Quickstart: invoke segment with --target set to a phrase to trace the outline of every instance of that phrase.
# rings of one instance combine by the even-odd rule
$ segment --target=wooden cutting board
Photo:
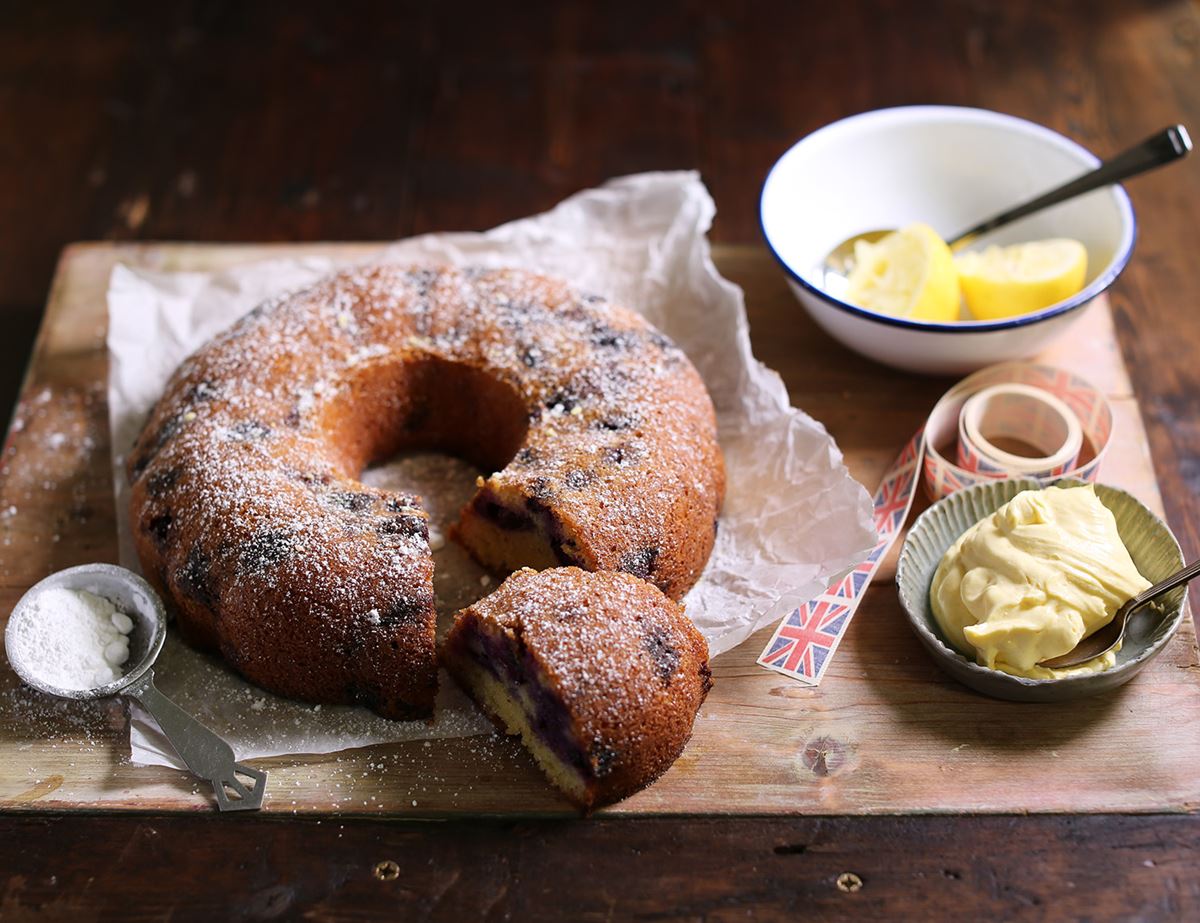
[[[1200,799],[1200,683],[1194,627],[1190,618],[1161,656],[1132,682],[1113,694],[1062,705],[1020,705],[987,700],[942,675],[928,659],[902,618],[893,583],[895,551],[866,597],[820,688],[807,688],[754,664],[771,630],[767,629],[714,662],[715,683],[684,756],[656,785],[608,811],[621,814],[1191,811]],[[62,255],[23,392],[0,459],[0,612],[6,614],[26,589],[51,571],[79,563],[117,560],[106,401],[105,294],[109,273],[116,262],[160,270],[210,270],[271,257],[324,254],[349,260],[371,254],[376,244],[230,245],[96,243],[71,246]],[[870,488],[951,382],[903,375],[865,361],[831,342],[800,310],[772,259],[759,247],[717,247],[714,256],[722,272],[745,288],[756,354],[786,380],[794,403],[825,424],[843,449],[852,473]],[[271,772],[265,810],[409,815],[555,813],[565,809],[518,745],[490,736],[254,761]],[[0,807],[11,809],[213,810],[206,790],[183,771],[129,764],[125,709],[120,703],[58,703],[23,688],[5,663],[0,670]],[[1115,339],[1108,307],[1102,300],[1042,359],[1081,372],[1110,396],[1118,429],[1101,478],[1131,491],[1156,511],[1162,510],[1142,423]]]

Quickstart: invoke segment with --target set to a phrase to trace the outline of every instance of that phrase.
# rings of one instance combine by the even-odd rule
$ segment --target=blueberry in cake
[[[250,681],[283,695],[320,703],[362,703],[393,719],[428,717],[436,694],[435,616],[431,556],[421,499],[372,489],[358,480],[365,467],[405,449],[435,449],[464,457],[490,473],[461,515],[455,537],[485,565],[504,575],[518,567],[568,566],[633,573],[677,600],[695,583],[711,551],[725,483],[713,408],[699,375],[680,349],[636,314],[550,278],[520,271],[375,264],[340,272],[305,290],[268,301],[198,350],[177,369],[127,457],[133,535],[143,570],[175,611],[185,639],[220,653]]]
[[[442,658],[448,669],[503,732],[519,735],[550,781],[584,811],[624,798],[654,781],[675,761],[689,739],[696,714],[711,685],[706,643],[679,605],[650,583],[621,572],[587,572],[573,566],[536,572],[525,568],[514,573],[493,593],[458,614],[443,646]]]

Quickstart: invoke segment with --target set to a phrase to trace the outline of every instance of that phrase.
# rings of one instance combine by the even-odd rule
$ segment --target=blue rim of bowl
[[[1019,117],[974,107],[944,106],[900,106],[871,110],[836,120],[809,133],[793,144],[774,162],[763,183],[758,212],[760,233],[772,255],[791,280],[815,297],[834,307],[873,322],[904,329],[951,334],[984,333],[1027,326],[1080,308],[1109,288],[1126,267],[1132,255],[1138,235],[1137,219],[1127,192],[1121,184],[1114,184],[1121,204],[1128,215],[1130,228],[1127,245],[1091,283],[1074,296],[1040,311],[1001,321],[963,321],[951,323],[917,321],[877,313],[836,298],[803,278],[783,257],[774,246],[766,230],[763,219],[763,203],[768,184],[782,160],[793,150],[819,133],[835,126],[871,117],[880,113],[897,111],[983,114],[989,118],[1020,124],[1078,151],[1096,167],[1101,161],[1088,150],[1071,139],[1049,128]]]
[[[1032,688],[1081,684],[1094,680],[1096,676],[1124,672],[1153,658],[1170,642],[1183,623],[1188,607],[1188,592],[1186,583],[1180,609],[1173,627],[1131,659],[1099,673],[1072,675],[1041,679],[1020,676],[982,666],[956,649],[907,606],[901,588],[901,576],[907,568],[908,559],[906,555],[908,538],[934,509],[962,494],[1006,481],[990,481],[966,488],[936,502],[920,514],[908,531],[902,544],[894,579],[900,604],[910,625],[921,637],[932,640],[944,656],[956,661],[972,673],[995,678],[1014,686]],[[1156,514],[1130,492],[1111,484],[1099,484],[1107,489],[1117,491],[1130,497],[1146,516],[1160,524],[1183,560],[1182,551],[1177,538],[1164,519]],[[1084,486],[1089,482],[1067,477],[1054,482],[1054,485]],[[1014,478],[1006,480],[1024,482],[1036,479]],[[923,599],[927,601],[930,587],[925,586]]]

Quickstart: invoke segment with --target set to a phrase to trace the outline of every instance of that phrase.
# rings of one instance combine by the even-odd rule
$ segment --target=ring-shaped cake
[[[404,450],[430,449],[463,457],[490,473],[462,513],[454,536],[484,565],[498,573],[563,565],[634,573],[678,600],[698,579],[712,548],[725,487],[712,403],[697,372],[680,349],[635,313],[550,278],[522,271],[375,264],[338,273],[303,291],[271,299],[185,360],[170,381],[127,458],[134,540],[145,573],[173,607],[186,640],[221,653],[246,679],[282,695],[320,703],[361,703],[390,718],[430,716],[436,691],[435,609],[427,525],[419,498],[373,489],[358,480],[366,466]]]

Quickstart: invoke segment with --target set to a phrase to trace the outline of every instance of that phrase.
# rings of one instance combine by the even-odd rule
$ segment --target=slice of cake
[[[537,572],[526,568],[512,574],[494,593],[459,613],[442,649],[443,663],[503,732],[519,735],[551,782],[585,811],[624,798],[651,783],[675,762],[690,737],[696,714],[711,685],[706,642],[679,606],[651,584],[628,574],[566,567]]]

